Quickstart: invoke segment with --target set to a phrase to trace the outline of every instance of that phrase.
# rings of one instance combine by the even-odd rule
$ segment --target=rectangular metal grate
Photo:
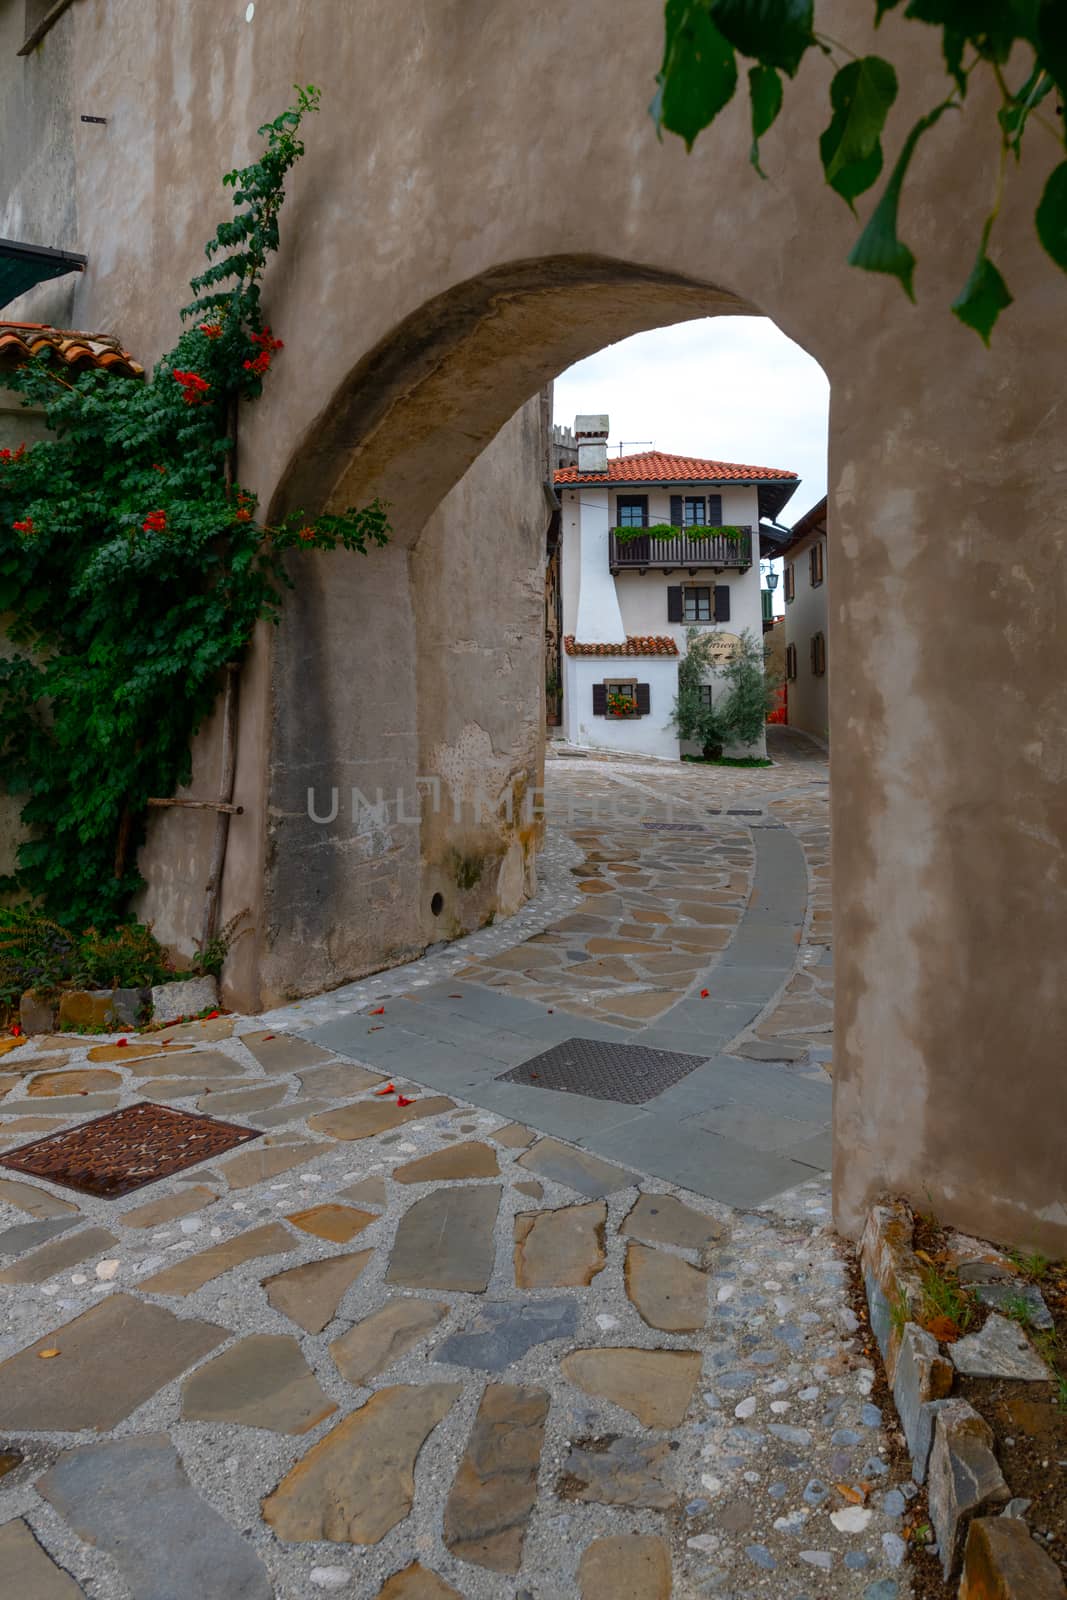
[[[643,1104],[681,1080],[705,1061],[707,1057],[575,1037],[559,1044],[498,1076],[497,1080],[627,1104]]]
[[[32,1142],[0,1155],[0,1166],[46,1179],[61,1186],[106,1199],[118,1198],[261,1136],[261,1131],[143,1101]]]

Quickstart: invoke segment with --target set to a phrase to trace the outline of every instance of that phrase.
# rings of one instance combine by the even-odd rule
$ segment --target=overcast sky
[[[638,334],[579,362],[555,380],[554,421],[572,427],[577,413],[609,413],[611,443],[649,441],[660,451],[797,471],[803,481],[780,516],[790,526],[826,492],[829,385],[818,363],[764,317],[719,316]]]

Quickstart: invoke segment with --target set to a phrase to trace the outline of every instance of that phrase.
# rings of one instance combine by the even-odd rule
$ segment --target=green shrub
[[[18,905],[0,910],[0,1008],[7,1012],[17,1009],[21,994],[32,989],[46,995],[52,993],[72,976],[78,953],[78,937],[27,906]]]
[[[150,927],[142,924],[118,925],[109,932],[102,933],[94,928],[87,929],[81,940],[75,974],[75,981],[87,988],[142,988],[173,979],[175,974]]]

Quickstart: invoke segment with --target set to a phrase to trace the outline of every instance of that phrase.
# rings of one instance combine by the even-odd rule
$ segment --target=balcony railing
[[[683,533],[666,538],[647,535],[622,539],[614,529],[609,533],[609,563],[612,574],[622,570],[646,570],[653,568],[667,572],[677,569],[695,570],[704,568],[748,570],[752,563],[752,527],[741,528],[739,536],[714,535],[688,539]]]

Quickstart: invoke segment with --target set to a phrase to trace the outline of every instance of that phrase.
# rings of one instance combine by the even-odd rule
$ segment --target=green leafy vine
[[[25,798],[21,813],[28,835],[19,848],[16,874],[2,886],[36,902],[56,921],[74,927],[114,925],[141,884],[137,863],[149,796],[167,797],[191,776],[191,740],[215,706],[224,668],[242,658],[258,620],[277,620],[294,550],[365,550],[387,542],[388,521],[380,503],[311,519],[297,513],[272,526],[258,519],[256,497],[234,477],[238,403],[255,401],[283,346],[262,319],[263,270],[277,246],[286,175],[303,153],[301,124],[318,106],[319,90],[308,86],[280,116],[259,130],[265,144],[257,161],[223,178],[233,192],[234,217],[220,224],[205,250],[211,265],[191,283],[194,299],[181,313],[187,326],[146,383],[91,370],[75,377],[45,353],[4,379],[44,412],[52,438],[0,454],[0,611],[11,615],[7,633],[17,650],[0,664],[0,779],[6,792]]]
[[[877,182],[885,165],[881,138],[899,87],[893,64],[876,55],[858,56],[814,27],[814,0],[666,0],[664,57],[651,110],[658,126],[682,136],[688,148],[733,98],[738,82],[738,54],[756,61],[748,73],[752,128],[751,163],[762,178],[759,143],[778,117],[784,101],[782,74],[792,78],[810,48],[824,52],[836,69],[830,85],[830,120],[819,141],[825,179],[850,207]],[[939,28],[949,93],[916,122],[905,139],[881,195],[848,258],[854,266],[894,276],[914,301],[915,255],[898,234],[898,212],[905,180],[920,139],[949,111],[961,109],[975,71],[987,73],[996,85],[999,156],[992,197],[969,276],[950,309],[987,343],[999,315],[1012,303],[1011,292],[988,251],[1010,168],[1020,161],[1024,135],[1032,123],[1051,136],[1062,155],[1067,143],[1063,103],[1067,98],[1067,4],[1062,0],[908,0],[903,17]],[[1067,273],[1067,160],[1060,159],[1048,175],[1035,216],[1038,238],[1056,265]],[[904,0],[874,0],[874,26]],[[1020,53],[1028,59],[1014,88],[1008,80],[1008,66]]]

